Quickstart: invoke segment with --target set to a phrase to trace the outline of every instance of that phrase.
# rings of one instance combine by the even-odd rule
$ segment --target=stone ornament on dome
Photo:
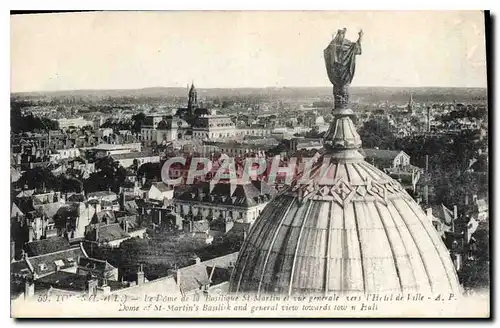
[[[334,87],[335,108],[343,108],[348,104],[349,100],[348,87],[352,81],[355,73],[356,61],[356,56],[361,54],[361,41],[363,34],[362,29],[358,34],[358,40],[353,42],[345,38],[345,35],[348,29],[344,28],[338,30],[337,34],[325,49],[324,52],[324,58],[329,79]]]

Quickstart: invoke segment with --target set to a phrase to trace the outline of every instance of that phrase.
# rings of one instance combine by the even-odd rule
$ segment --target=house
[[[151,209],[151,214],[153,226],[154,229],[162,231],[174,231],[183,230],[183,218],[173,211],[172,207],[162,208],[164,207],[155,207]]]
[[[101,283],[105,281],[118,281],[118,269],[113,266],[106,261],[97,259],[84,257],[80,257],[78,260],[77,269],[77,274],[87,276],[85,275],[90,275],[98,279]]]
[[[116,212],[117,217],[117,221],[126,234],[127,234],[132,238],[136,237],[143,238],[146,233],[147,227],[143,226],[143,223],[140,215],[137,214],[129,215],[125,212]]]
[[[162,202],[166,200],[170,200],[173,199],[174,195],[174,189],[173,187],[168,185],[163,182],[154,182],[153,184],[152,182],[147,195],[147,199],[152,200],[154,200]]]
[[[13,167],[10,167],[10,171],[11,183],[15,183],[16,182],[20,179],[22,175],[21,174],[18,170]]]
[[[118,154],[111,155],[113,160],[119,162],[119,164],[125,168],[128,168],[135,164],[136,162],[138,167],[146,163],[160,163],[160,156],[147,151],[143,152],[133,152]]]
[[[80,150],[79,148],[65,148],[63,149],[57,149],[54,153],[49,155],[50,161],[51,162],[57,162],[64,159],[75,158],[80,156],[81,155]]]
[[[119,247],[122,242],[132,237],[129,234],[125,232],[119,223],[113,223],[104,225],[96,224],[88,225],[85,240],[98,245],[114,247]]]
[[[129,283],[123,283],[116,281],[118,278],[118,270],[105,261],[97,259],[90,258],[81,245],[79,246],[31,257],[27,256],[19,261],[11,262],[11,286],[18,286],[14,300],[29,299],[38,295],[77,295],[86,294],[90,295],[100,293],[108,294],[112,291],[122,288],[127,287]]]
[[[424,172],[424,170],[415,166],[408,164],[409,165],[386,168],[384,170],[390,177],[400,182],[403,187],[407,190],[411,190],[412,192],[416,192],[418,182],[419,182],[421,177]]]
[[[126,144],[100,144],[97,146],[89,149],[95,154],[96,158],[100,158],[108,156],[111,156],[119,154],[123,154],[133,152],[141,152],[141,147],[142,149],[141,143],[130,143]]]
[[[224,256],[201,262],[201,261],[190,266],[189,266],[175,270],[174,275],[175,281],[183,296],[206,293],[217,293],[227,291],[227,284],[229,281],[230,275],[237,259],[238,251]]]
[[[115,193],[111,191],[100,191],[96,192],[92,192],[87,194],[87,198],[90,202],[90,200],[107,201],[112,202],[118,200],[118,195]]]
[[[234,183],[224,182],[215,183],[205,182],[201,182],[188,186],[187,190],[174,198],[176,213],[185,218],[197,221],[197,220],[206,219],[210,221],[216,218],[221,218],[227,221],[237,221],[246,223],[250,223],[254,222],[266,205],[276,195],[276,190],[265,182],[266,181],[251,181]]]
[[[81,202],[75,203],[77,202],[67,204],[59,209],[54,217],[54,221],[56,221],[60,223],[56,228],[59,229],[58,234],[60,235],[65,233],[70,240],[76,239],[80,239],[84,237],[85,233],[86,226],[90,224],[93,217],[95,216],[96,212],[95,208],[88,203]],[[60,222],[66,222],[63,227]]]
[[[30,255],[21,260],[13,263],[12,269],[12,274],[18,277],[28,277],[34,280],[58,271],[63,271],[76,273],[77,267],[77,262],[79,257],[87,257],[86,254],[81,245],[79,246],[65,249],[53,252],[30,257]]]
[[[410,164],[410,156],[403,151],[390,150],[376,149],[362,149],[361,151],[364,156],[366,161],[372,164],[380,169],[391,168],[402,167],[406,166]]]
[[[209,234],[210,226],[209,222],[205,219],[200,219],[194,218],[196,219],[187,219],[183,220],[182,226],[185,233],[190,234],[194,237],[204,241],[207,244],[211,244],[213,240],[213,236]]]

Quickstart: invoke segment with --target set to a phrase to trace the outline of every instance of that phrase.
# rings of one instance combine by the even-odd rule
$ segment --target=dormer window
[[[55,265],[58,267],[63,267],[65,265],[63,261],[61,260],[58,260],[54,261]]]
[[[47,265],[44,263],[42,263],[38,265],[40,271],[44,271],[47,270]]]

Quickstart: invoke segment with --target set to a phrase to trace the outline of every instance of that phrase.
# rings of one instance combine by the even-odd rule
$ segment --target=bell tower
[[[195,116],[194,115],[194,109],[198,107],[197,91],[193,83],[192,84],[188,94],[188,115],[191,117]]]

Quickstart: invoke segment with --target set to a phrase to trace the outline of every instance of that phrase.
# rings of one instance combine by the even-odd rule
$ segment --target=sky
[[[11,92],[93,89],[128,89],[152,87],[184,87],[193,81],[200,88],[274,87],[296,86],[313,87],[330,85],[324,64],[323,51],[339,28],[347,27],[347,38],[353,41],[357,40],[359,28],[363,30],[362,54],[357,57],[356,73],[351,86],[388,86],[411,87],[433,86],[446,87],[486,87],[486,56],[483,13],[479,11],[346,11],[272,12],[215,11],[211,12],[109,12],[21,15],[11,16]]]

